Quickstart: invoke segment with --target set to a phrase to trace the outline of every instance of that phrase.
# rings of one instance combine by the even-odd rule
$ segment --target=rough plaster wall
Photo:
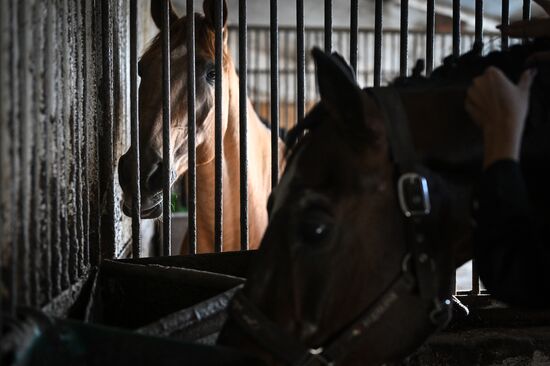
[[[0,4],[0,37],[1,44],[0,65],[0,245],[2,284],[0,288],[4,306],[13,306],[16,302],[39,306],[50,301],[85,275],[90,265],[98,262],[100,257],[110,258],[120,253],[129,239],[129,220],[120,211],[118,178],[116,166],[119,156],[127,150],[129,130],[129,68],[128,1],[86,0],[2,0]]]

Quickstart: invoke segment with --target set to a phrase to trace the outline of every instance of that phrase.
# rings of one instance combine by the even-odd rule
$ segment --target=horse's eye
[[[321,242],[326,239],[330,234],[332,230],[332,221],[328,214],[324,212],[315,211],[307,213],[301,222],[299,229],[301,238],[304,243],[309,243],[313,244]]]
[[[213,67],[209,69],[206,74],[206,79],[208,83],[213,84],[214,84],[216,77],[216,72],[214,67]]]

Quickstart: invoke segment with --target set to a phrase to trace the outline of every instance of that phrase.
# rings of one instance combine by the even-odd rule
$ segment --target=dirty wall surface
[[[129,139],[129,1],[49,0],[1,0],[0,5],[0,189],[0,225],[1,291],[4,308],[12,308],[18,304],[44,306],[60,295],[73,291],[75,286],[100,259],[123,256],[129,245],[129,219],[121,214],[116,164],[120,155],[128,149]],[[147,2],[140,1],[140,23],[145,31],[140,32],[139,44],[141,49],[155,30],[150,24]],[[50,304],[50,310],[55,313],[55,305]]]

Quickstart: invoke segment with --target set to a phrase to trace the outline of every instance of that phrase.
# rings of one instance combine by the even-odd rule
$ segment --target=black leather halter
[[[433,304],[428,317],[435,330],[446,326],[451,317],[451,303],[449,299],[440,300],[439,295],[439,281],[435,262],[431,255],[428,219],[431,212],[431,205],[427,179],[422,175],[409,132],[407,118],[400,96],[393,87],[366,90],[377,102],[384,115],[392,154],[397,174],[397,192],[406,228],[406,236],[408,251],[404,259],[401,271],[376,300],[370,304],[346,327],[329,343],[319,348],[308,348],[292,335],[286,333],[277,325],[271,321],[239,290],[235,296],[229,308],[230,317],[263,348],[279,359],[292,366],[323,365],[335,365],[342,361],[355,347],[374,324],[378,322],[401,297],[417,289],[421,298]]]

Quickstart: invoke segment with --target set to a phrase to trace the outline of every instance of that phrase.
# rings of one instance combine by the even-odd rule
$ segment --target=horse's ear
[[[163,0],[151,0],[151,15],[155,24],[159,28],[157,29],[162,29],[163,21]],[[172,6],[172,1],[168,0],[170,24],[174,24],[178,19],[178,17]]]
[[[210,28],[215,29],[216,19],[216,1],[223,1],[223,28],[225,28],[227,23],[228,13],[228,9],[226,0],[204,0],[203,9],[207,23]]]
[[[318,85],[322,103],[329,112],[337,117],[340,122],[338,127],[359,136],[368,131],[363,110],[362,91],[356,82],[353,71],[341,56],[335,53],[330,55],[315,47],[312,52],[316,67],[316,73]]]

